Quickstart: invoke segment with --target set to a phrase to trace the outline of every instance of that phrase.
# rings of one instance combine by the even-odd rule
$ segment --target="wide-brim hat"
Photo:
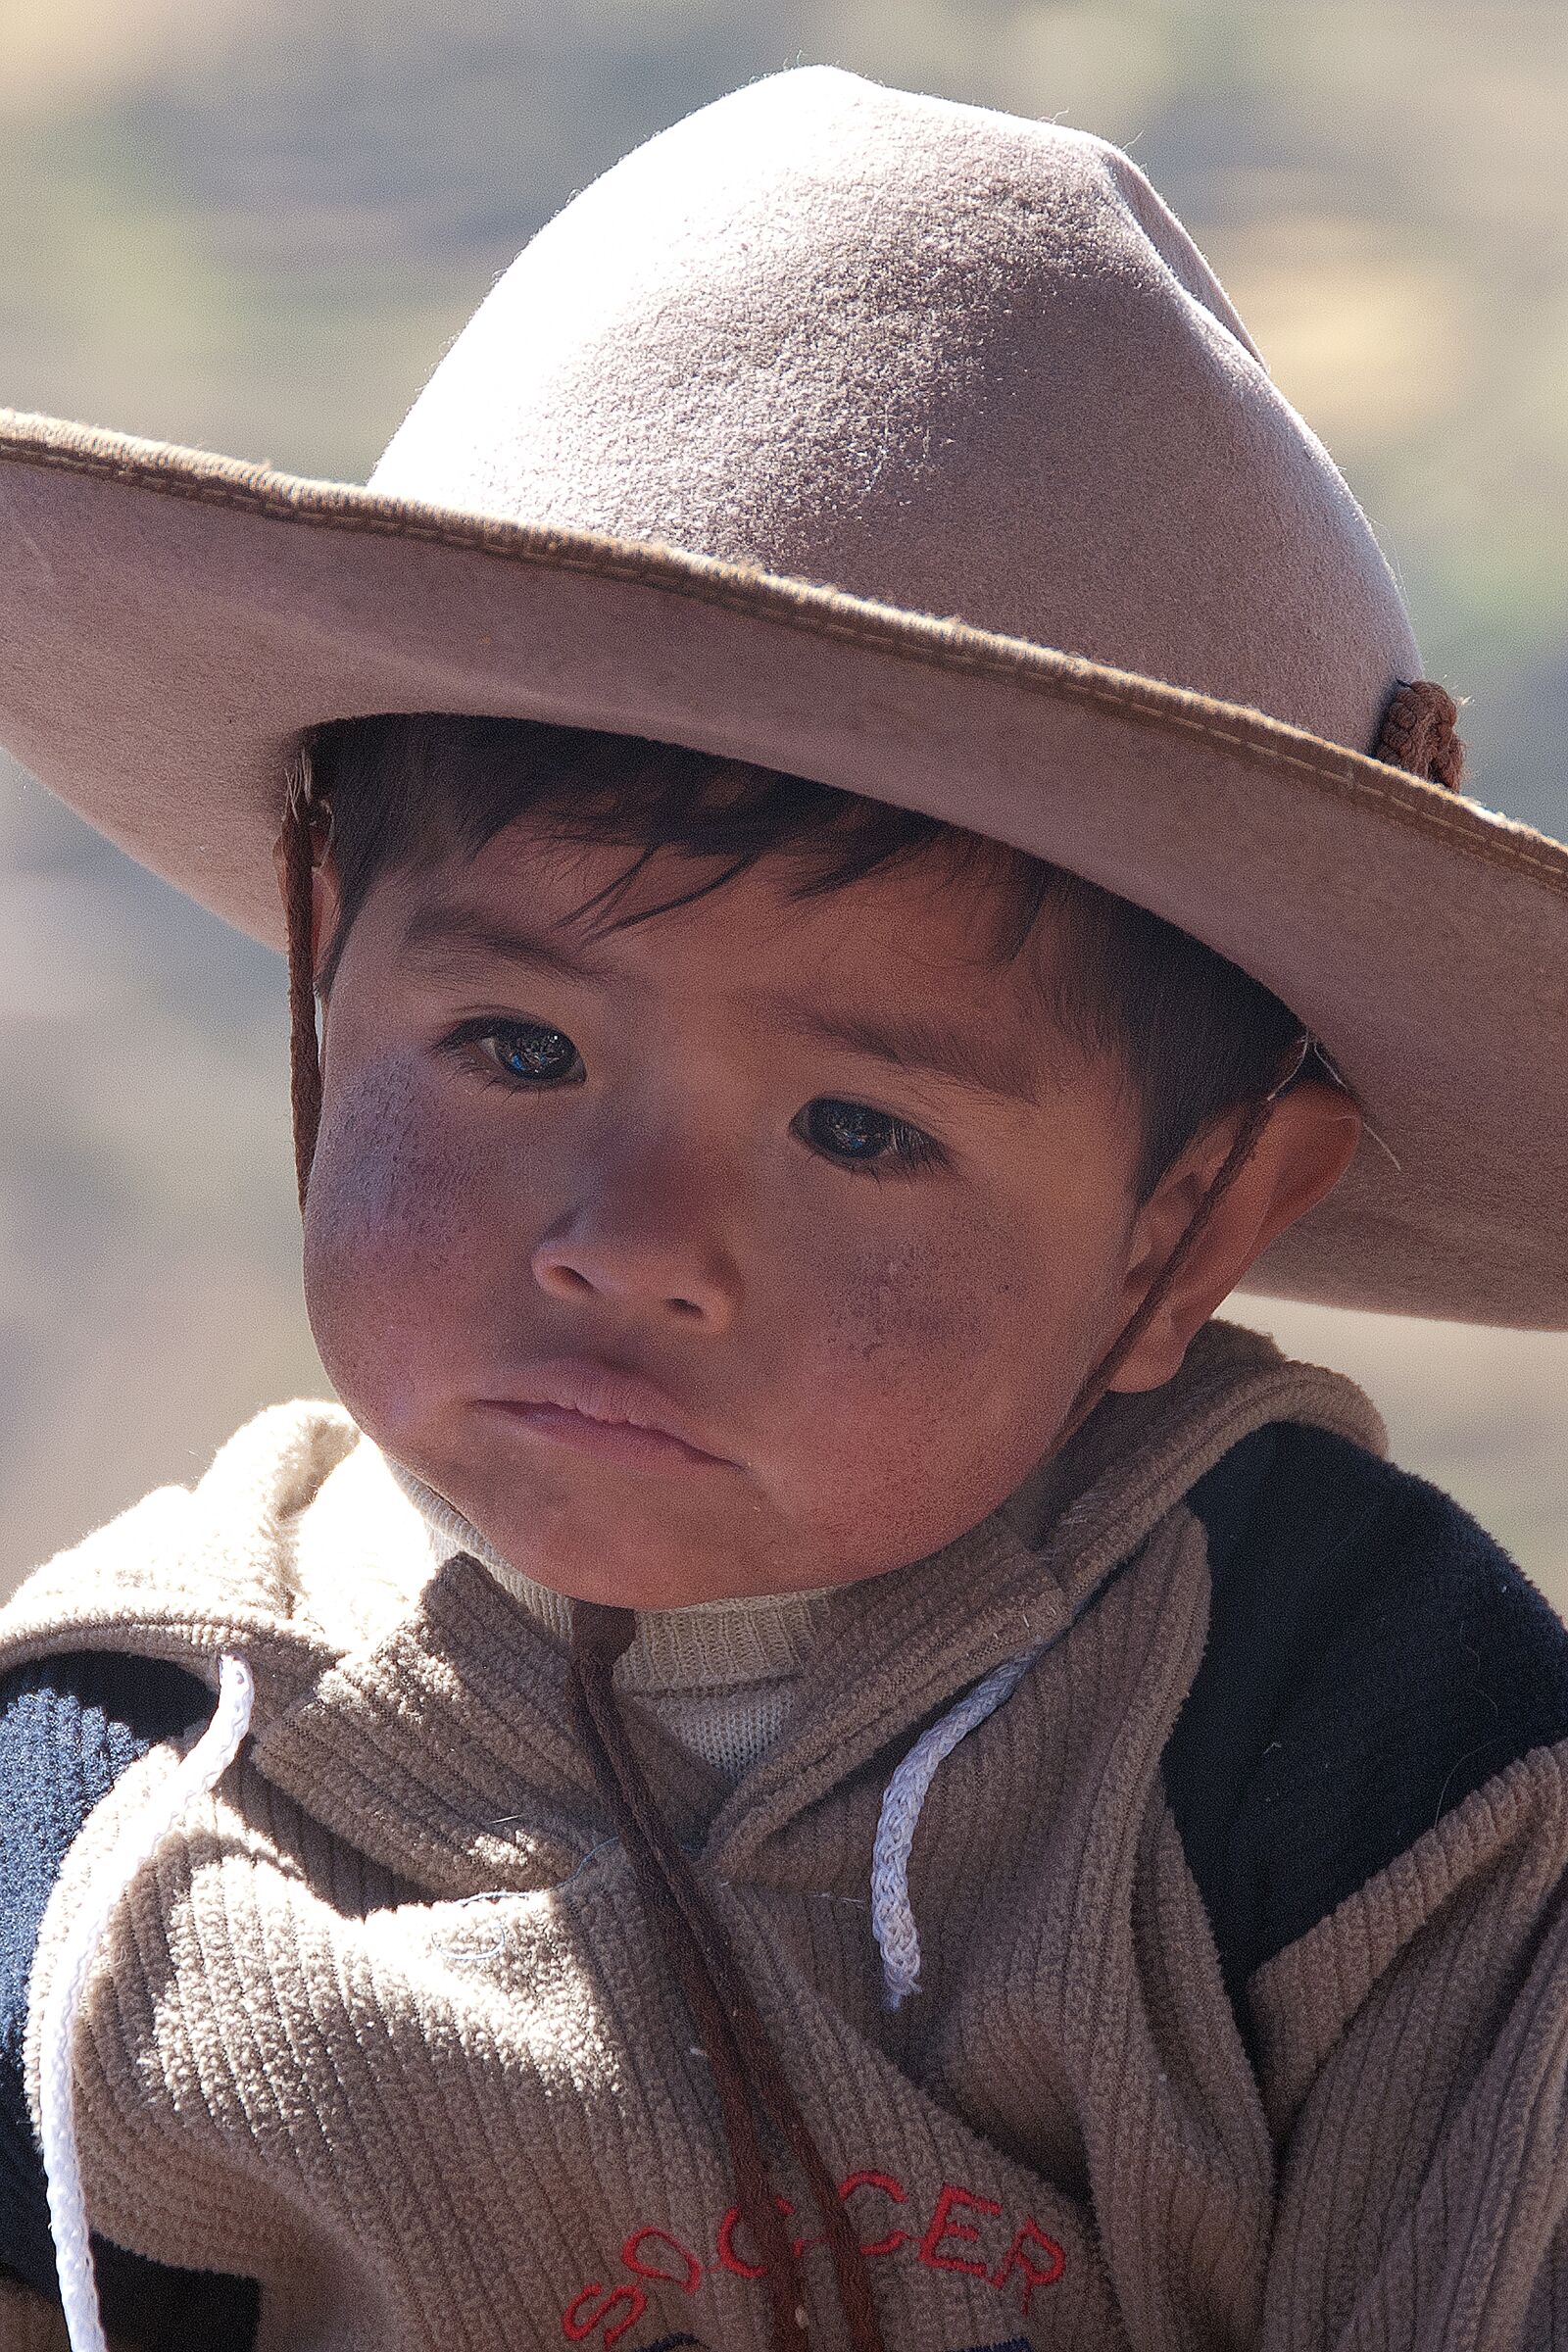
[[[1257,977],[1310,1027],[1365,1108],[1370,1129],[1341,1186],[1259,1259],[1248,1287],[1283,1296],[1524,1326],[1568,1326],[1567,850],[1453,791],[1458,750],[1427,702],[1399,696],[1422,672],[1402,600],[1363,514],[1322,446],[1282,396],[1200,253],[1127,156],[1091,135],[807,69],[776,75],[711,104],[643,146],[571,202],[506,271],[446,354],[365,486],[320,482],[55,419],[0,412],[0,743],[130,854],[261,941],[283,944],[271,857],[291,756],[311,722],[384,710],[495,712],[636,734],[733,756],[937,814],[1067,867],[1169,919]]]

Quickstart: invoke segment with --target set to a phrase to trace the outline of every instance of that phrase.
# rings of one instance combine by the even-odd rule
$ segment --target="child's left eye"
[[[501,1021],[477,1019],[461,1024],[443,1044],[452,1051],[472,1048],[478,1060],[491,1066],[480,1073],[493,1081],[528,1091],[583,1082],[587,1074],[574,1045],[567,1035],[543,1023],[515,1020]]]
[[[817,1098],[806,1105],[795,1121],[796,1130],[814,1151],[842,1165],[877,1169],[890,1163],[903,1172],[943,1159],[942,1150],[936,1141],[908,1123],[866,1104],[836,1098]]]

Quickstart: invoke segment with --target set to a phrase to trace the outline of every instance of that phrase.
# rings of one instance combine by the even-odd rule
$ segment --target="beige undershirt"
[[[678,1743],[717,1769],[732,1787],[778,1736],[797,1694],[800,1680],[834,1586],[782,1594],[729,1598],[636,1612],[635,1638],[614,1668],[614,1687],[642,1702]],[[459,1550],[473,1554],[564,1645],[570,1641],[570,1602],[508,1563],[457,1510],[401,1465],[382,1456],[397,1486],[422,1518],[436,1566]]]

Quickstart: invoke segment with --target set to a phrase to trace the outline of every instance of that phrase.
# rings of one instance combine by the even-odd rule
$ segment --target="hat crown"
[[[1354,749],[1370,748],[1395,679],[1421,669],[1397,588],[1360,510],[1325,450],[1277,389],[1204,258],[1129,157],[1092,134],[882,87],[832,68],[805,68],[769,77],[705,107],[633,152],[573,200],[521,251],[449,350],[369,478],[374,491],[526,522],[656,542],[1016,636],[1256,708]]]

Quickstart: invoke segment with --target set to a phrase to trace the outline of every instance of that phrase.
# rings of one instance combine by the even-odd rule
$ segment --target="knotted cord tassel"
[[[1455,731],[1459,706],[1437,680],[1419,680],[1400,684],[1386,712],[1373,757],[1451,791],[1458,791],[1465,763],[1465,747]]]
[[[737,2182],[737,2204],[758,2238],[766,2267],[775,2352],[797,2352],[808,2341],[804,2292],[797,2261],[773,2198],[754,2109],[770,2117],[805,2173],[822,2220],[853,2352],[885,2352],[868,2278],[857,2236],[795,2097],[726,1935],[708,1905],[693,1870],[643,1778],[612,1687],[612,1665],[632,1640],[636,1622],[630,1609],[573,1600],[568,1698],[612,1826],[626,1847],[646,1914],[667,1952],[711,2065]]]

